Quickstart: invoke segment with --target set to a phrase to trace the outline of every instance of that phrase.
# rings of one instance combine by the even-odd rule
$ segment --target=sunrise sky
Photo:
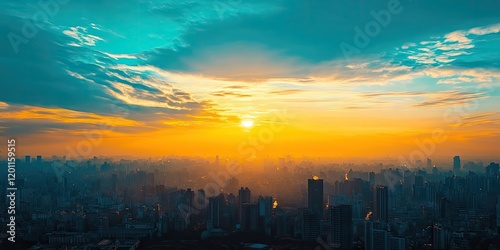
[[[0,133],[2,142],[11,137],[18,139],[18,150],[23,154],[68,155],[68,148],[81,149],[85,157],[96,155],[132,155],[136,156],[183,155],[281,155],[345,157],[358,156],[407,156],[424,144],[430,151],[430,158],[463,155],[473,157],[489,157],[500,153],[500,101],[500,3],[496,0],[475,1],[469,0],[442,1],[432,0],[371,1],[361,0],[217,0],[213,1],[197,0],[173,1],[163,0],[120,1],[116,0],[55,1],[57,8],[46,9],[36,1],[2,1],[0,5],[0,118]],[[440,132],[440,141],[435,143],[435,132]]]

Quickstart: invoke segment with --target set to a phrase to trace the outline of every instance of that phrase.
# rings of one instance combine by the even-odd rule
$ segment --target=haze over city
[[[6,36],[1,41],[2,67],[0,101],[2,138],[17,137],[23,154],[67,155],[66,146],[75,147],[91,132],[102,138],[87,156],[102,155],[158,156],[171,155],[197,156],[240,155],[239,145],[268,127],[275,117],[284,124],[260,153],[265,156],[378,157],[408,155],[426,140],[432,140],[434,131],[441,131],[444,139],[435,145],[434,157],[448,158],[458,154],[473,158],[492,157],[499,153],[498,108],[499,51],[500,21],[498,15],[499,4],[495,1],[484,1],[480,4],[464,1],[324,1],[309,3],[298,1],[190,1],[186,2],[160,1],[119,2],[107,1],[67,1],[52,8],[1,1],[2,24],[0,30]],[[37,18],[32,32],[29,25],[32,17]]]

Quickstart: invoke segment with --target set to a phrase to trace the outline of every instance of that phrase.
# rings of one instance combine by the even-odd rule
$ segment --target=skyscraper
[[[370,186],[376,185],[375,184],[375,174],[374,172],[370,172],[369,175],[369,180]]]
[[[496,213],[496,223],[497,229],[500,233],[500,195],[497,196]]]
[[[374,213],[373,213],[375,220],[377,220],[383,222],[387,222],[388,220],[388,187],[386,186],[376,186],[374,192]]]
[[[224,208],[224,198],[223,194],[218,195],[220,196],[211,197],[209,198],[208,215],[208,219],[207,228],[209,229],[216,228],[220,228],[221,224],[222,217],[222,213]]]
[[[319,213],[317,212],[312,212],[306,209],[303,212],[301,217],[302,221],[302,240],[309,241],[316,241],[317,239],[320,235],[320,220]]]
[[[26,155],[25,158],[25,163],[27,163],[27,164],[31,163],[31,157],[28,155]]]
[[[461,163],[460,158],[460,156],[454,156],[453,161],[453,170],[455,173],[460,172]]]
[[[433,165],[432,167],[432,160],[428,158],[427,159],[427,169],[432,169]]]
[[[332,243],[335,249],[340,249],[349,250],[352,248],[353,236],[352,208],[351,205],[341,205],[330,208],[330,232]]]
[[[323,179],[320,179],[316,176],[314,176],[313,179],[308,179],[308,207],[309,211],[313,212],[317,212],[320,216],[321,219],[323,216]]]
[[[248,204],[251,203],[251,192],[249,188],[248,190],[248,187],[243,188],[242,186],[238,192],[238,206],[239,218],[238,222],[241,223],[242,223],[242,209],[244,204]]]
[[[258,205],[256,204],[252,204],[246,203],[242,205],[241,214],[241,230],[243,231],[250,232],[254,232],[258,230]]]

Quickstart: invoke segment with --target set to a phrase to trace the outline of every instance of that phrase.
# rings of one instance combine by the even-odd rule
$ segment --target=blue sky
[[[322,132],[334,120],[362,117],[376,120],[380,117],[404,121],[404,132],[426,131],[431,127],[454,126],[442,118],[447,110],[466,107],[467,112],[457,113],[461,121],[469,119],[469,124],[462,132],[473,137],[487,137],[487,141],[498,137],[500,57],[500,2],[492,0],[432,0],[371,1],[361,0],[273,1],[253,0],[122,1],[110,0],[12,1],[0,0],[0,51],[1,75],[0,110],[4,115],[0,127],[2,134],[37,138],[38,142],[52,133],[81,131],[93,128],[100,119],[117,120],[112,130],[120,136],[157,131],[182,126],[232,126],[244,119],[255,119],[257,124],[264,123],[266,115],[278,108],[287,108],[297,115],[297,127],[305,128],[316,127]],[[369,121],[370,127],[344,125],[338,128],[341,134],[362,134],[372,130],[382,133],[395,128]],[[357,28],[366,34],[366,27],[375,23],[378,28],[363,47],[356,46]],[[346,56],[341,44],[348,44],[357,51]],[[390,13],[382,26],[375,16]],[[39,2],[52,3],[56,8],[46,9]],[[126,116],[116,110],[126,110]],[[27,32],[31,26],[36,32]]]

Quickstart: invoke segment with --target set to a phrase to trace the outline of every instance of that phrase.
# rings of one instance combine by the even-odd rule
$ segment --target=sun
[[[251,128],[253,125],[253,121],[249,120],[244,120],[241,122],[241,126],[248,128]]]

